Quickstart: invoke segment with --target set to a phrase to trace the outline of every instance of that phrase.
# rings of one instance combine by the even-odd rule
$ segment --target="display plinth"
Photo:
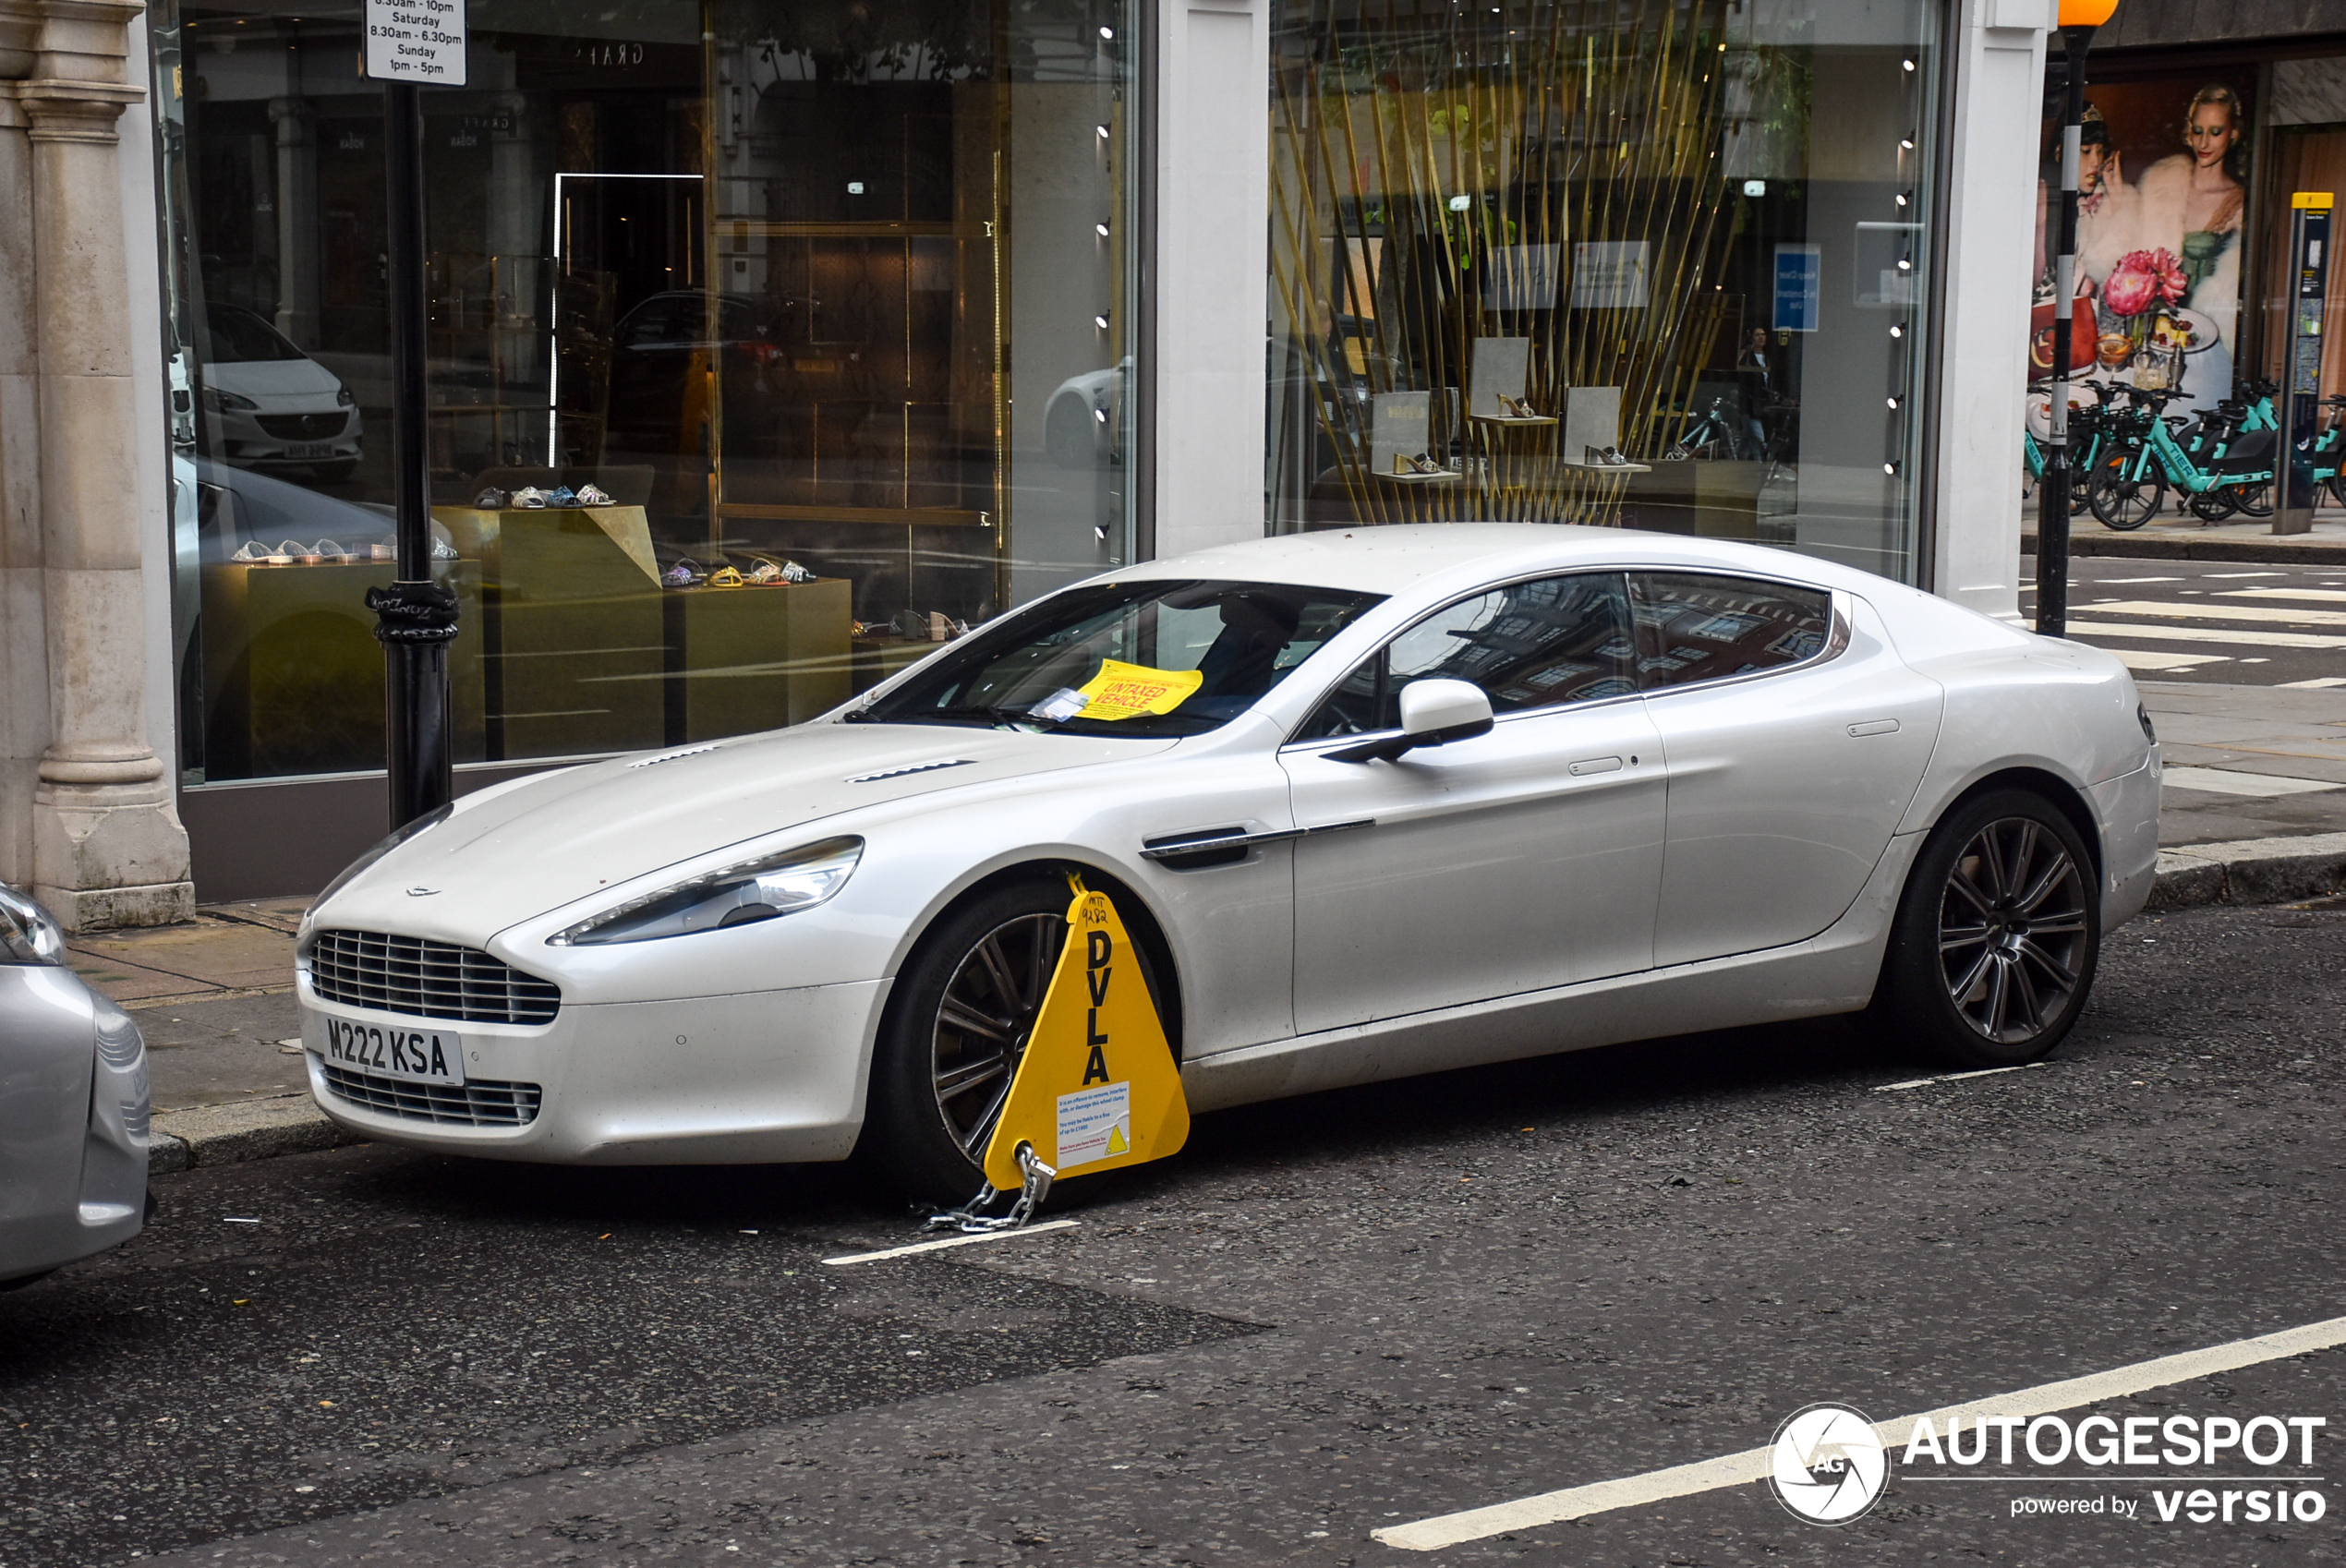
[[[813,718],[847,700],[852,694],[852,585],[844,578],[776,586],[705,587],[671,592],[666,600],[683,669],[683,742],[783,727]]]

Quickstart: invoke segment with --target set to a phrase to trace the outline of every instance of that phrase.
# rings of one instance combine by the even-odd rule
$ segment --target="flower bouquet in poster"
[[[2162,247],[2133,250],[2119,258],[2102,284],[2100,305],[2110,319],[2110,330],[2103,334],[2102,360],[2113,368],[2131,358],[2145,366],[2141,357],[2146,348],[2155,351],[2148,368],[2171,364],[2183,351],[2195,345],[2195,327],[2182,306],[2189,288],[2189,279],[2178,256]]]

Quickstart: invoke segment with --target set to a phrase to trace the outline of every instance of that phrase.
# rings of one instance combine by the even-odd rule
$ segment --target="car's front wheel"
[[[1941,823],[1928,840],[1907,881],[1871,1011],[1877,1023],[1920,1054],[1959,1067],[1980,1068],[2021,1065],[2052,1051],[2073,1026],[2091,988],[2099,941],[2099,907],[2093,862],[2076,828],[2038,794],[2008,789],[1971,801]]]
[[[877,1045],[869,1126],[883,1176],[915,1199],[953,1203],[970,1197],[983,1182],[982,1161],[1058,961],[1070,895],[1065,884],[1038,878],[1004,885],[953,911],[925,935],[898,977]]]

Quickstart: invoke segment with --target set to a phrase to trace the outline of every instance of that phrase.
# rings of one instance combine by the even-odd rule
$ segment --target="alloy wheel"
[[[2001,1044],[2022,1044],[2040,1035],[2062,1016],[2084,974],[2088,927],[2086,882],[2069,850],[2043,825],[2026,817],[2009,817],[1985,825],[1955,858],[1942,893],[1938,922],[1941,976],[1955,1010],[1978,1035]]]
[[[995,927],[965,952],[942,993],[932,1032],[931,1087],[945,1128],[971,1161],[981,1164],[1055,969],[1067,926],[1063,915],[1025,913]]]

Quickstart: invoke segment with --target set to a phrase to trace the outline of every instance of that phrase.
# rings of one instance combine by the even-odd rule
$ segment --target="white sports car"
[[[842,709],[792,729],[574,766],[480,790],[393,835],[316,901],[299,942],[299,990],[312,1092],[327,1116],[369,1139],[490,1157],[599,1163],[823,1161],[865,1145],[921,1195],[966,1196],[1064,933],[1070,870],[1109,894],[1135,935],[1194,1109],[1692,1030],[1871,1009],[1909,1047],[1971,1067],[2022,1063],[2054,1047],[2086,1002],[2101,933],[2138,911],[2154,880],[2159,751],[2127,671],[2107,653],[2037,636],[1877,576],[1760,547],[1602,528],[1462,525],[1380,527],[1265,540],[1145,563],[1070,586],[985,625]]]

